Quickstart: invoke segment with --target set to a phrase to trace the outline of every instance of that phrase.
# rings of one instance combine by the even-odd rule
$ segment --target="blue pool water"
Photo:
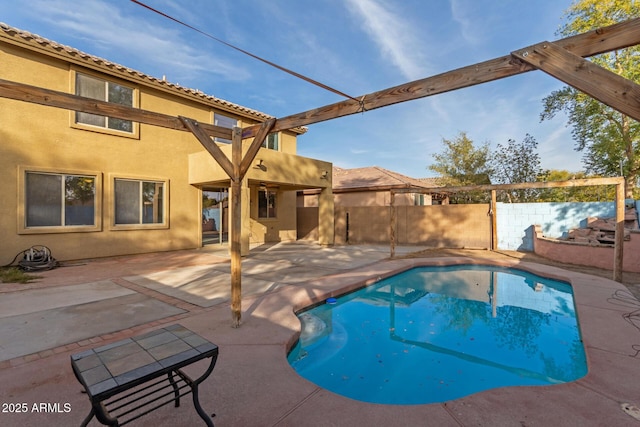
[[[302,333],[298,342],[288,355],[289,363],[301,376],[332,392],[362,401],[385,404],[422,404],[447,401],[492,388],[522,385],[546,385],[573,381],[587,374],[586,360],[575,312],[571,287],[566,283],[540,277],[520,270],[483,266],[464,265],[444,267],[419,267],[380,281],[375,284],[298,314],[302,324]]]

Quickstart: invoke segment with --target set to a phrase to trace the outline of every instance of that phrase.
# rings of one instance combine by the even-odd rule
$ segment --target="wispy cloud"
[[[475,1],[471,2],[463,0],[450,0],[451,15],[454,22],[457,23],[460,29],[460,34],[466,43],[473,45],[479,45],[483,42],[483,38],[479,28],[486,28],[486,23],[484,20],[480,22],[477,18],[479,15],[475,7]]]
[[[358,19],[362,21],[363,28],[372,38],[381,51],[382,55],[401,71],[404,77],[411,80],[420,78],[426,75],[424,64],[419,59],[418,38],[412,30],[410,24],[394,13],[378,0],[347,0],[348,9]]]
[[[145,63],[152,64],[153,71],[140,70],[146,72],[154,72],[158,69],[163,74],[167,74],[174,82],[178,79],[194,80],[206,74],[213,74],[230,81],[240,81],[250,78],[250,73],[246,70],[236,66],[210,52],[204,52],[198,47],[191,46],[178,30],[170,25],[153,24],[153,20],[135,19],[125,14],[123,9],[107,1],[97,0],[82,3],[82,7],[70,9],[67,2],[59,0],[37,1],[33,5],[41,20],[55,26],[59,30],[65,30],[97,47],[101,52],[88,52],[99,55],[107,55],[116,50],[127,53],[130,57],[143,58]]]

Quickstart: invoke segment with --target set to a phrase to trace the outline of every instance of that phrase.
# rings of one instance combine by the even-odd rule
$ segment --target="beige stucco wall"
[[[296,218],[297,222],[296,226],[297,230],[297,238],[299,239],[316,241],[318,237],[318,218],[319,210],[317,206],[315,207],[297,207],[297,214]]]
[[[490,219],[487,215],[488,204],[472,205],[401,206],[397,207],[396,244],[402,244],[423,245],[433,247],[449,247],[486,248],[490,247]],[[389,243],[390,217],[390,207],[335,207],[335,242],[340,244],[347,242],[347,213],[349,217],[349,243]]]
[[[325,188],[331,185],[331,181],[321,178],[323,171],[331,171],[332,163],[289,153],[260,148],[254,160],[245,177],[249,181],[249,185],[256,185],[262,182],[269,183],[290,189],[317,188]],[[203,151],[191,154],[189,160],[189,182],[194,185],[229,182],[229,178],[211,155],[207,152]],[[219,146],[226,157],[231,158],[231,146],[227,144]],[[248,149],[250,140],[245,140],[243,144],[243,154]],[[258,168],[259,159],[263,161],[262,168]]]
[[[199,189],[188,184],[188,155],[201,149],[193,136],[185,132],[173,131],[157,127],[141,125],[138,139],[72,128],[70,111],[0,98],[0,138],[4,155],[0,157],[0,175],[4,184],[0,196],[0,226],[4,241],[0,248],[0,264],[8,263],[17,253],[34,245],[46,245],[57,259],[63,260],[196,247],[200,241],[198,224],[201,219]],[[20,225],[18,216],[19,170],[78,173],[92,173],[102,177],[102,198],[98,202],[101,211],[98,230],[93,232],[61,232],[26,234],[19,234]],[[113,181],[114,177],[162,180],[168,182],[168,225],[160,229],[117,230],[112,227],[114,221],[110,202],[113,198]],[[2,78],[32,85],[68,92],[71,84],[70,65],[1,45],[0,63],[3,63]],[[173,114],[179,113],[204,121],[210,121],[210,110],[184,100],[169,99],[168,95],[145,89],[139,91],[139,105],[146,109]]]
[[[391,195],[389,190],[383,190],[379,191],[368,191],[356,192],[334,193],[335,204],[339,206],[390,206],[390,201]],[[410,206],[414,205],[414,194],[402,194],[400,193],[395,195],[394,206]],[[430,196],[426,195],[429,199],[430,204]]]
[[[227,178],[215,174],[221,170],[192,134],[153,126],[141,125],[132,138],[100,129],[89,131],[73,125],[73,113],[67,110],[0,98],[0,137],[2,152],[0,159],[0,174],[3,184],[0,194],[0,227],[3,243],[0,247],[0,265],[8,263],[20,252],[34,245],[45,245],[51,249],[54,257],[64,260],[192,248],[201,246],[201,184]],[[20,177],[26,170],[59,173],[87,173],[101,177],[98,225],[92,232],[73,232],[61,227],[56,230],[26,229],[20,216]],[[72,94],[74,69],[137,89],[137,105],[144,109],[177,116],[181,115],[211,124],[217,110],[188,96],[172,94],[163,89],[126,81],[68,63],[62,54],[55,58],[3,43],[0,39],[0,78]],[[258,221],[249,225],[251,238],[255,241],[265,237],[281,240],[295,240],[295,189],[297,185],[328,185],[319,178],[319,169],[331,170],[331,163],[296,157],[296,133],[283,131],[280,135],[280,152],[261,150],[260,156],[269,162],[268,179],[279,183],[278,220]],[[114,226],[113,201],[113,181],[116,177],[165,181],[167,186],[165,194],[168,201],[165,225],[133,229]],[[265,178],[260,169],[251,168],[247,176],[251,184],[252,196],[257,196],[257,184]],[[244,118],[239,124],[246,125],[256,123],[252,118]],[[221,111],[226,116],[238,116],[232,112]],[[257,209],[257,202],[250,202],[251,209]],[[225,145],[223,149],[230,153],[230,145]],[[245,150],[251,141],[244,141]],[[204,174],[206,181],[197,179]]]
[[[276,218],[258,218],[258,207],[257,202],[252,202],[250,209],[250,243],[258,243],[288,241],[295,241],[297,237],[295,207],[295,191],[277,191],[276,196],[276,201],[277,209]],[[250,189],[252,196],[252,200],[258,200],[258,187],[253,187]]]

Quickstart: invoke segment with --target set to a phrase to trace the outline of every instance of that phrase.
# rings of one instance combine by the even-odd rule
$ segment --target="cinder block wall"
[[[615,217],[615,204],[611,202],[569,202],[567,203],[496,203],[497,219],[498,249],[507,250],[533,251],[533,225],[541,225],[544,236],[555,238],[560,237],[572,229],[586,226],[586,217]]]

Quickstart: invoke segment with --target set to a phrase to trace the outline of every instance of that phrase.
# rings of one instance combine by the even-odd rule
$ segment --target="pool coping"
[[[367,268],[316,280],[309,283],[302,289],[291,290],[288,300],[290,309],[288,318],[282,323],[294,331],[285,347],[287,353],[295,344],[300,334],[300,325],[295,313],[312,305],[320,304],[330,297],[337,297],[416,267],[458,265],[486,265],[519,269],[544,277],[570,283],[574,293],[574,300],[588,366],[588,373],[580,379],[567,383],[544,386],[522,386],[499,388],[480,392],[448,402],[419,405],[379,405],[363,402],[359,404],[381,406],[398,411],[423,407],[441,407],[454,419],[462,424],[493,425],[512,425],[516,418],[522,422],[543,421],[543,425],[556,424],[558,414],[567,421],[562,425],[622,425],[639,422],[628,414],[628,409],[636,407],[640,385],[636,376],[620,375],[620,371],[627,372],[637,369],[638,358],[632,357],[636,351],[631,347],[634,338],[640,344],[640,336],[637,329],[622,318],[624,314],[633,311],[632,307],[620,305],[615,300],[616,292],[629,293],[624,285],[607,279],[551,266],[527,262],[468,258],[464,257],[443,257],[425,259],[416,258],[384,261]],[[546,395],[557,395],[552,402],[567,402],[555,410],[549,408],[548,402],[531,413],[532,402]],[[571,401],[581,401],[587,403],[581,412],[567,419],[569,406],[577,404]],[[474,416],[466,416],[462,408],[476,407]],[[500,404],[492,409],[482,407],[489,402],[494,402],[497,396]],[[518,414],[516,408],[527,409]],[[268,298],[283,298],[283,294]],[[322,394],[334,394],[323,389]],[[353,400],[340,396],[335,399]],[[603,363],[603,355],[608,362]],[[509,407],[508,413],[502,410]]]

